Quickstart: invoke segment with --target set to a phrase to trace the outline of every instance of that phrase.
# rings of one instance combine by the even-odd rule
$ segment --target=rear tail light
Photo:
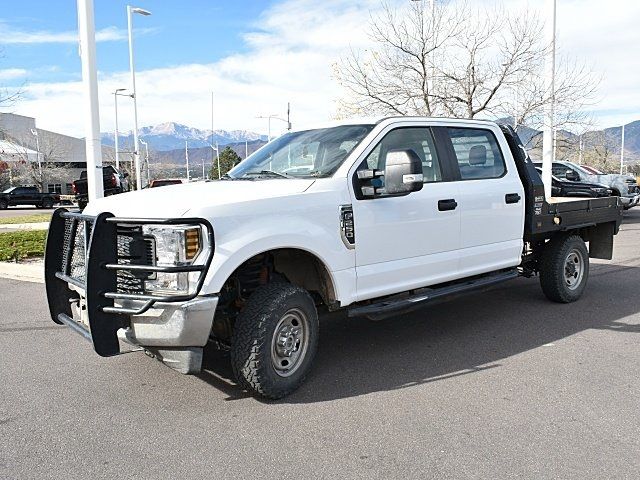
[[[117,185],[117,180],[115,174],[112,174],[111,177],[111,187],[116,187]]]
[[[72,192],[73,194],[77,194],[78,193],[77,188],[75,181],[73,181],[72,184]]]

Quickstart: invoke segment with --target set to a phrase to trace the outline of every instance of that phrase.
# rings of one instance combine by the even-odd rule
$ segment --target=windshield
[[[332,175],[340,166],[346,158],[372,129],[375,125],[350,125],[329,128],[287,133],[267,145],[247,158],[229,172],[227,176],[231,178],[268,178],[291,177],[295,178],[314,177],[324,177]]]
[[[15,189],[17,187],[11,187],[7,189],[2,192],[3,193],[9,193]]]

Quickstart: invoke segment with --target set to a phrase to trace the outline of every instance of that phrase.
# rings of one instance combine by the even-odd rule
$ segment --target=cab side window
[[[385,161],[386,155],[389,151],[403,149],[411,149],[421,158],[424,181],[424,183],[438,182],[442,180],[442,176],[440,164],[435,148],[434,142],[431,131],[428,127],[406,127],[393,130],[386,135],[370,153],[365,160],[366,165],[361,168],[384,170],[385,166]]]
[[[489,130],[469,128],[448,128],[447,130],[456,156],[462,180],[487,179],[501,178],[506,172],[506,165],[499,146],[493,133]]]

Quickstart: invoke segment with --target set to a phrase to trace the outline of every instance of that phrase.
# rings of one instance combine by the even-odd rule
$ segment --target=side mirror
[[[577,172],[574,171],[569,169],[569,170],[566,171],[565,177],[567,180],[574,181],[580,181],[580,177]]]
[[[391,195],[402,195],[423,189],[423,182],[422,163],[420,157],[411,149],[405,150],[392,150],[386,153],[386,157],[384,175],[384,189],[386,194]]]

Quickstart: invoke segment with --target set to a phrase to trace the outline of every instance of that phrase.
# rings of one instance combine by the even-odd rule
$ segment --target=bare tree
[[[39,152],[35,150],[34,139],[30,136],[22,138],[10,138],[13,150],[9,152],[12,162],[10,169],[11,175],[11,183],[34,184],[43,192],[45,183],[60,183],[60,178],[65,178],[68,167],[66,160],[72,147],[65,136],[46,131],[38,130],[38,141]]]
[[[347,95],[339,102],[339,116],[357,114],[440,115],[466,118],[512,116],[516,125],[528,123],[533,127],[541,125],[544,108],[552,99],[543,82],[544,61],[548,49],[543,40],[543,24],[537,16],[529,12],[514,15],[502,9],[485,10],[472,7],[465,0],[438,5],[433,15],[426,2],[413,2],[398,9],[383,3],[382,14],[370,18],[369,33],[374,47],[364,51],[353,51],[334,66],[334,74]],[[556,128],[585,121],[584,107],[592,97],[598,83],[588,68],[563,60],[558,71],[556,101],[557,119]]]

